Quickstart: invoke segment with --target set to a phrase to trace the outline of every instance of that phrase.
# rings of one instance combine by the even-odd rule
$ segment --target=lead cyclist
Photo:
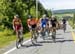
[[[45,13],[41,19],[40,20],[41,28],[41,32],[43,39],[45,39],[45,35],[47,34],[45,34],[47,26],[48,20],[47,16],[46,15]]]

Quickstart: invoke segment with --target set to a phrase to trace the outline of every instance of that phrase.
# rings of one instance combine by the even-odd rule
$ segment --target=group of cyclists
[[[29,15],[27,19],[27,23],[29,30],[31,34],[31,40],[34,45],[34,41],[37,42],[37,38],[39,35],[38,34],[40,33],[44,40],[45,39],[45,35],[46,37],[45,32],[47,31],[49,35],[52,31],[52,35],[54,35],[52,37],[55,42],[55,40],[56,30],[60,28],[61,26],[60,22],[59,22],[55,16],[47,17],[47,15],[45,14],[40,18],[36,18],[30,15]],[[13,21],[13,29],[15,30],[18,41],[17,44],[21,43],[21,47],[22,46],[22,42],[20,41],[23,41],[23,34],[22,36],[23,31],[23,27],[22,22],[19,16],[20,15],[15,15]],[[63,18],[63,20],[62,18],[63,28],[66,24],[66,19]],[[65,28],[66,30],[66,27]],[[18,46],[17,47],[18,49]]]

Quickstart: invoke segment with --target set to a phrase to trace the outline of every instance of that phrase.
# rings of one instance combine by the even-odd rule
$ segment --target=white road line
[[[16,49],[18,48],[15,47],[13,48],[3,54],[7,54],[15,50]],[[30,39],[26,41],[22,44],[25,44],[30,41],[32,40]]]

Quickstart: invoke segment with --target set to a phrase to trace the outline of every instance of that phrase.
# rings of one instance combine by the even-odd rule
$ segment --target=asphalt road
[[[47,38],[45,39],[47,40],[42,40],[42,38],[38,38],[38,44],[36,45],[32,45],[32,43],[30,41],[23,45],[26,45],[24,47],[20,47],[20,49],[15,49],[13,50],[9,53],[7,54],[75,54],[75,44],[74,39],[75,41],[74,36],[75,36],[74,31],[72,35],[72,31],[70,30],[72,30],[70,26],[68,25],[67,24],[67,29],[65,33],[64,34],[63,30],[58,30],[56,36],[56,43],[54,43],[51,37],[51,36]],[[27,47],[26,48],[26,46],[27,46]],[[11,49],[10,48],[10,50],[11,50]]]

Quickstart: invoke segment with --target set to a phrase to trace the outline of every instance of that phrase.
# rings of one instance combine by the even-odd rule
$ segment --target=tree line
[[[22,21],[23,25],[25,31],[27,31],[27,26],[26,22],[28,14],[31,14],[32,16],[36,16],[36,0],[0,0],[0,27],[4,28],[3,29],[7,28],[12,29],[12,20],[14,15],[17,14],[19,15]],[[51,11],[50,10],[46,10],[39,1],[38,3],[38,17],[40,18],[43,14],[47,14],[47,16],[51,16]]]

